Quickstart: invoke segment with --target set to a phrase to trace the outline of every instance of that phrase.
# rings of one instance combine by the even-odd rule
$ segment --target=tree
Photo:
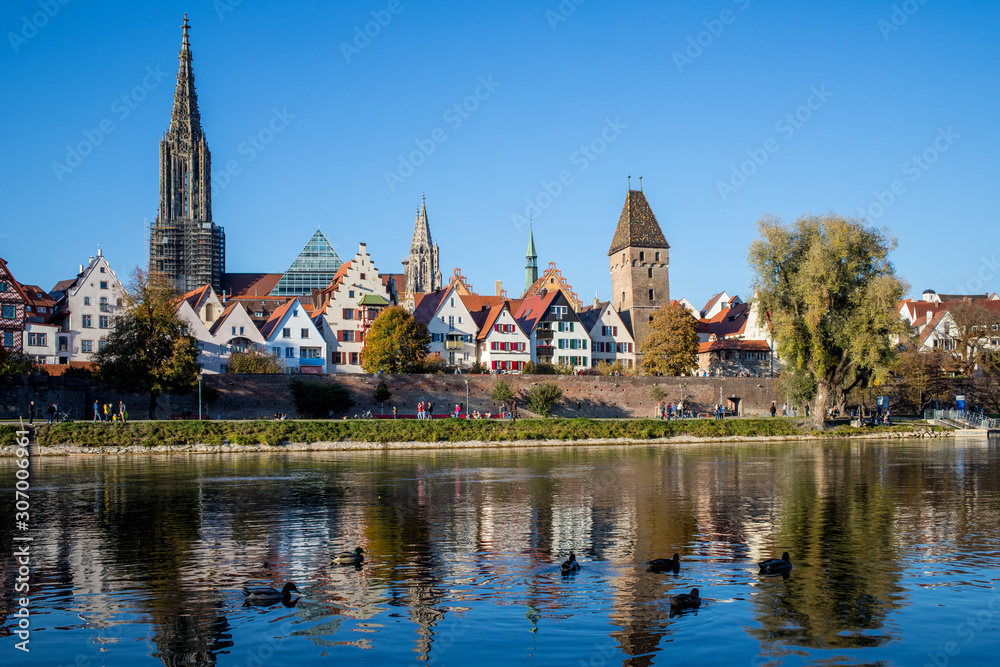
[[[382,371],[388,373],[411,373],[420,371],[429,351],[430,337],[426,325],[418,322],[401,307],[395,306],[384,309],[373,322],[366,336],[365,345],[361,357],[362,368],[368,373],[376,373]]]
[[[354,400],[349,390],[342,385],[335,382],[310,382],[293,378],[289,384],[293,400],[297,411],[306,418],[314,418],[319,419],[331,417],[335,413],[347,412],[354,404]]]
[[[509,383],[501,379],[497,379],[492,387],[491,394],[492,399],[498,403],[504,404],[514,398],[515,392]]]
[[[122,393],[149,393],[149,418],[155,419],[157,397],[164,393],[188,393],[197,387],[199,371],[197,341],[188,334],[187,327],[177,316],[174,300],[177,295],[166,283],[136,268],[124,297],[124,313],[117,317],[114,327],[107,337],[104,349],[97,352],[94,359],[99,368],[98,377],[106,386]]]
[[[642,362],[642,369],[649,374],[674,376],[691,373],[696,366],[699,343],[696,320],[684,307],[677,304],[667,304],[654,311],[650,334],[641,346]]]
[[[658,386],[653,386],[650,392],[650,395],[653,400],[658,403],[664,400],[667,395],[666,391],[662,387]]]
[[[921,351],[919,339],[915,336],[911,335],[899,343],[900,350],[893,367],[896,389],[900,400],[911,406],[919,414],[933,404],[940,390],[944,367],[947,361],[945,353],[937,348]]]
[[[528,393],[527,398],[528,407],[537,414],[544,417],[549,415],[553,406],[562,398],[563,393],[560,387],[553,383],[543,383],[532,386]]]
[[[948,314],[951,320],[948,324],[953,324],[949,333],[956,343],[953,355],[958,364],[961,374],[967,379],[972,379],[984,358],[990,356],[990,338],[998,336],[997,330],[1000,323],[1000,312],[988,307],[977,301],[963,301],[948,305]]]
[[[232,353],[226,368],[226,373],[237,374],[280,374],[284,372],[284,365],[280,358],[263,350],[254,347],[244,351]]]
[[[382,404],[382,412],[384,412],[384,402],[390,400],[392,395],[389,389],[384,378],[381,378],[375,388],[373,397],[375,402]]]
[[[34,358],[29,355],[22,352],[12,352],[1,346],[0,347],[0,376],[27,375],[34,375],[39,373],[40,369]]]
[[[893,342],[907,333],[898,313],[898,303],[906,289],[888,258],[897,243],[886,231],[868,227],[861,221],[829,214],[822,216],[804,215],[787,227],[779,219],[766,215],[757,222],[758,239],[751,244],[747,258],[755,275],[754,286],[761,312],[770,313],[771,330],[781,357],[801,388],[815,382],[813,417],[816,426],[822,429],[830,402],[838,401],[854,388],[864,388],[888,375],[896,354]]]

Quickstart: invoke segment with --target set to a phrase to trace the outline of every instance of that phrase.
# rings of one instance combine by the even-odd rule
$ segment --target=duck
[[[250,586],[246,587],[242,590],[247,602],[251,603],[272,604],[281,601],[288,601],[291,597],[291,592],[299,592],[295,584],[291,582],[287,582],[280,591],[272,587],[260,586]]]
[[[574,552],[571,551],[567,560],[561,564],[561,571],[564,573],[569,573],[578,571],[580,568],[580,566],[576,559]]]
[[[792,568],[790,561],[789,552],[784,552],[780,560],[773,558],[762,561],[758,563],[761,574],[780,574],[789,572]]]
[[[649,561],[648,562],[649,567],[647,571],[652,572],[664,572],[666,571],[679,572],[679,555],[674,553],[672,559],[659,558]]]
[[[691,609],[700,607],[702,600],[699,596],[699,588],[692,588],[690,593],[683,593],[675,596],[671,596],[669,600],[671,607],[677,609]]]
[[[332,558],[332,562],[336,564],[347,564],[360,565],[364,559],[364,552],[361,547],[357,547],[353,552],[346,552],[334,555]]]

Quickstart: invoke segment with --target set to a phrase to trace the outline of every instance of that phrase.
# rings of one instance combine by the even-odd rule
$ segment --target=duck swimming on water
[[[353,552],[346,552],[335,555],[332,558],[332,562],[336,564],[347,564],[360,565],[364,559],[364,552],[361,547],[357,547]]]
[[[789,572],[792,568],[790,560],[789,552],[784,552],[780,560],[773,558],[762,561],[758,563],[761,574],[784,574]]]
[[[569,573],[578,571],[580,568],[580,566],[576,559],[574,552],[571,551],[567,560],[561,564],[561,569],[562,573]]]
[[[699,596],[699,588],[692,588],[690,593],[685,593],[669,597],[671,607],[675,609],[688,609],[699,608],[702,600]]]
[[[671,571],[675,573],[679,572],[679,556],[676,552],[671,559],[659,558],[652,560],[648,562],[649,567],[647,571],[650,572],[664,572]]]
[[[281,601],[286,601],[290,599],[292,591],[299,592],[294,583],[288,581],[280,591],[272,587],[260,586],[249,586],[244,588],[242,592],[248,602],[262,604],[272,604]]]

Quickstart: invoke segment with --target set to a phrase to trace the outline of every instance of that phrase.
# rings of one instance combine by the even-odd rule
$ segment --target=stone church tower
[[[669,304],[668,256],[669,246],[659,225],[641,189],[637,191],[629,189],[623,209],[609,251],[609,261],[612,284],[612,302],[627,326],[631,328],[635,340],[637,364],[641,361],[640,349],[649,334],[653,311],[661,306]]]
[[[424,293],[442,289],[442,276],[439,265],[439,249],[437,244],[432,242],[427,216],[425,201],[423,196],[421,206],[417,213],[409,256],[401,261],[404,267],[404,292],[411,295],[415,293]]]
[[[225,269],[225,236],[223,228],[213,223],[211,201],[211,156],[201,125],[196,93],[188,31],[188,19],[185,13],[176,87],[170,124],[160,144],[160,200],[156,219],[150,229],[149,272],[166,277],[182,294],[207,284],[220,291],[222,274]]]

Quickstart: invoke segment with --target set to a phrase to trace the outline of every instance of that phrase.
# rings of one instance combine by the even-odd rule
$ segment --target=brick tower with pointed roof
[[[160,199],[156,219],[150,228],[149,271],[164,277],[173,284],[180,293],[186,293],[208,283],[217,291],[221,288],[221,276],[225,269],[225,236],[223,228],[213,222],[211,196],[211,156],[201,124],[189,40],[189,24],[185,13],[182,29],[182,40],[176,86],[170,124],[160,143]]]
[[[423,197],[417,213],[409,256],[403,259],[405,290],[406,295],[431,292],[442,288],[442,275],[440,270],[438,245],[432,241],[428,220],[425,201]]]
[[[630,327],[636,344],[637,364],[642,359],[639,350],[649,334],[653,311],[657,308],[670,303],[668,274],[669,260],[669,245],[642,190],[629,190],[609,251],[609,262],[612,284],[612,301],[626,325]]]

